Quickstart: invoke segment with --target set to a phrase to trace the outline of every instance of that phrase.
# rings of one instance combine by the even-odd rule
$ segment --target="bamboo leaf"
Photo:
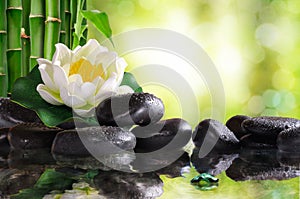
[[[109,22],[107,14],[105,12],[101,12],[97,10],[86,11],[82,10],[81,13],[83,16],[84,17],[92,23],[97,29],[99,31],[107,38],[109,38],[113,45],[112,39],[111,41],[112,31]]]
[[[39,94],[36,90],[37,84],[43,83],[37,65],[29,74],[28,76],[17,79],[13,87],[11,99],[17,103],[27,108],[34,110],[38,115],[45,125],[50,126],[55,126],[59,124],[72,118],[73,116],[71,108],[64,105],[62,106],[58,106],[52,105],[43,100]]]

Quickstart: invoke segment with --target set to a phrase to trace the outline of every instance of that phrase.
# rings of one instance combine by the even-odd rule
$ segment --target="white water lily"
[[[124,71],[127,65],[126,61],[122,58],[118,57],[116,52],[109,51],[106,47],[101,46],[95,39],[90,39],[84,46],[80,46],[73,50],[73,51],[63,44],[56,44],[56,51],[51,61],[41,58],[37,60],[39,65],[39,70],[44,84],[39,84],[37,87],[37,91],[44,100],[53,105],[62,105],[64,104],[72,108],[75,113],[81,116],[87,117],[94,115],[94,109],[101,101],[110,96],[119,93],[128,93],[134,91],[128,86],[120,86],[123,78]]]

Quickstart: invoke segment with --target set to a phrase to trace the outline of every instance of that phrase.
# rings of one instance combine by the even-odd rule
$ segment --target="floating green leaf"
[[[137,82],[134,76],[132,76],[134,75],[128,72],[125,72],[124,75],[123,79],[121,83],[121,85],[126,85],[130,87],[135,91],[133,92],[143,92],[142,88]]]
[[[36,111],[36,112],[45,125],[50,126],[55,126],[59,124],[72,118],[73,116],[72,109],[64,105],[60,106],[52,105],[43,100],[39,94],[36,90],[37,84],[43,83],[37,65],[26,77],[22,77],[16,80],[12,92],[11,99],[15,102],[29,109]]]
[[[99,31],[107,38],[109,38],[113,45],[113,43],[111,39],[112,34],[112,30],[111,30],[107,14],[104,12],[100,12],[102,11],[96,10],[86,11],[82,10],[81,13],[83,16],[84,17],[92,23],[97,29]]]

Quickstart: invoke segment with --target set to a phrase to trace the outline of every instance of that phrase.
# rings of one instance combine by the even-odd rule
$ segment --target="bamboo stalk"
[[[74,27],[76,22],[77,12],[77,7],[78,1],[76,0],[70,0],[71,17],[71,39],[70,46],[73,46],[73,39],[74,39],[73,35],[75,31],[75,27]]]
[[[0,85],[1,83],[0,90],[0,97],[6,97],[7,95],[7,89],[8,83],[7,70],[6,47],[7,49],[7,38],[6,25],[7,27],[6,20],[6,7],[7,5],[5,0],[1,0],[3,1],[0,1],[0,43]]]
[[[31,63],[29,62],[30,56],[30,35],[29,37],[30,32],[29,23],[30,7],[31,1],[29,0],[22,0],[22,7],[23,11],[22,18],[22,29],[21,33],[22,45],[22,76],[27,75],[29,71],[30,67],[29,64]]]
[[[82,29],[83,31],[82,24],[84,17],[80,14],[80,10],[82,10],[84,6],[85,2],[85,0],[78,0],[77,3],[77,10],[78,12],[76,14],[76,23],[74,25],[74,31],[72,39],[73,37],[72,49],[75,49],[80,43],[80,39],[82,35]]]
[[[87,21],[84,17],[82,20],[82,27],[84,27],[86,28],[83,28],[82,37],[80,37],[79,45],[83,46],[86,42],[87,38],[88,31],[87,26]],[[82,10],[86,10],[86,0],[83,0],[83,5],[81,9]],[[77,14],[81,15],[80,13]]]
[[[7,53],[8,75],[8,91],[10,92],[13,84],[16,79],[21,76],[22,72],[21,64],[22,54],[21,34],[22,16],[22,1],[20,0],[8,0],[7,3]]]
[[[55,51],[55,44],[59,42],[60,24],[61,23],[60,16],[60,0],[46,0],[46,16],[45,29],[44,48],[44,57],[47,59],[51,60],[53,55]]]
[[[30,66],[30,70],[34,68],[37,64],[36,58],[42,58],[44,55],[44,45],[45,19],[45,0],[31,0],[31,10],[29,19],[30,23],[30,30],[31,40],[30,45],[31,45]]]
[[[70,0],[62,0],[65,1],[65,29],[66,32],[65,43],[70,49],[71,45],[71,19],[70,4]]]
[[[61,0],[60,5],[60,15],[61,21],[60,36],[60,43],[66,44],[65,43],[66,37],[66,33],[65,28],[66,30],[65,19],[65,0]]]

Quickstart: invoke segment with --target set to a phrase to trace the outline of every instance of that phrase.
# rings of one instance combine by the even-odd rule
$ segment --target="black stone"
[[[122,172],[114,171],[108,172],[102,172],[94,178],[94,183],[96,188],[100,190],[101,195],[108,197],[106,198],[131,199],[155,199],[163,194],[163,183],[159,176],[154,173],[149,173],[139,174]]]
[[[8,154],[10,150],[10,147],[7,137],[9,129],[7,128],[0,128],[0,157],[1,157],[5,159],[6,159]]]
[[[16,103],[12,102],[9,98],[0,98],[0,128],[9,128],[21,123],[41,123],[41,121],[35,112],[21,106]]]
[[[213,145],[213,150],[226,152],[226,150],[238,149],[240,146],[239,140],[236,138],[232,131],[231,131],[225,126],[223,124],[216,120],[210,119],[206,119],[199,123],[196,127],[193,133],[193,140],[196,146],[196,147],[200,147],[204,144],[211,145]]]
[[[141,152],[150,152],[158,150],[170,144],[166,150],[178,150],[184,148],[191,139],[192,133],[192,129],[190,125],[184,120],[176,118],[171,119],[160,121],[157,123],[153,124],[143,127],[138,126],[133,129],[132,132],[137,138],[137,143],[134,151]]]
[[[277,138],[277,145],[280,150],[283,151],[287,152],[300,153],[300,127],[296,128],[294,128],[283,130],[285,131],[280,132]]]
[[[274,144],[276,144],[276,140],[279,133],[284,130],[297,127],[300,127],[300,120],[295,119],[291,118],[281,117],[261,116],[263,117],[256,117],[245,120],[242,124],[243,127],[250,133],[258,136],[262,136],[265,137],[265,140],[268,140]]]
[[[58,132],[62,131],[62,129],[54,127],[53,128],[47,127],[45,125],[38,123],[23,123],[11,128],[8,134],[8,139],[11,147],[15,149],[31,149],[46,148],[50,148],[55,137]]]
[[[116,153],[115,148],[117,149],[121,148],[123,150],[131,150],[135,147],[136,141],[135,136],[130,132],[118,127],[113,127],[99,126],[97,127],[90,127],[80,128],[72,130],[66,130],[58,133],[53,143],[52,148],[52,152],[55,154],[69,155],[82,156],[90,155],[89,151],[87,150],[85,146],[89,146],[89,149],[96,153],[103,153],[103,155],[112,153],[112,154]]]
[[[263,149],[266,148],[266,149],[271,148],[276,148],[276,144],[275,144],[273,139],[269,139],[269,137],[258,135],[250,134],[246,134],[248,135],[243,136],[240,140],[242,147],[247,148],[259,149],[259,148]]]
[[[228,128],[228,129],[232,131],[236,137],[236,138],[240,140],[240,138],[247,134],[247,132],[241,125],[243,121],[250,118],[249,116],[241,115],[237,115],[232,117],[228,120],[227,119],[226,125]]]
[[[164,113],[164,106],[162,101],[158,98],[151,94],[147,93],[131,93],[133,94],[128,94],[113,96],[108,98],[99,104],[96,109],[96,113],[98,121],[100,125],[113,126],[128,126],[136,124],[143,126],[159,121],[162,117]]]

